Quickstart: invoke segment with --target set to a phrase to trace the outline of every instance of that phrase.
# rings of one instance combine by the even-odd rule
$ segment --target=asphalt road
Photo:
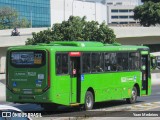
[[[155,85],[153,86],[152,87],[152,92],[150,96],[139,97],[138,100],[138,101],[147,102],[151,102],[160,101],[160,85]]]
[[[110,117],[115,117],[115,119],[118,117],[125,117],[130,116],[128,117],[133,117],[133,112],[138,111],[159,111],[159,118],[160,116],[160,85],[154,85],[156,86],[152,86],[152,92],[151,96],[138,97],[137,102],[134,104],[125,104],[127,103],[123,100],[115,101],[111,101],[100,103],[96,103],[94,109],[91,111],[84,111],[78,108],[66,107],[62,107],[64,106],[59,107],[58,111],[53,112],[49,112],[42,110],[44,109],[39,106],[41,105],[31,104],[17,104],[6,102],[0,102],[0,104],[5,104],[17,107],[23,111],[30,111],[41,112],[43,117],[47,117],[45,118],[48,119],[52,117],[54,117],[58,119],[61,119],[58,117],[78,117],[80,120],[82,116],[83,119],[90,119],[90,116],[92,119],[95,115],[96,118],[93,119],[97,119],[97,117],[103,117],[107,116],[107,118]],[[105,119],[104,117],[103,119]]]

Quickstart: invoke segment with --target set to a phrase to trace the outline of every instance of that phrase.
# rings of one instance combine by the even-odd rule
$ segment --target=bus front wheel
[[[86,92],[85,101],[85,110],[91,110],[93,108],[94,100],[92,92],[88,91]]]
[[[132,104],[136,102],[137,98],[137,88],[134,86],[132,90],[132,93],[131,98],[128,98],[126,99],[127,103]]]

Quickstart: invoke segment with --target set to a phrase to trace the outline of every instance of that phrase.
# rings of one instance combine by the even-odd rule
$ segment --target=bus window
[[[61,69],[62,71],[61,66],[61,54],[56,54],[56,74],[61,74],[62,73]]]
[[[105,65],[104,70],[107,71],[111,71],[111,66],[109,58],[109,53],[105,53],[104,58]]]
[[[83,61],[82,59],[83,63],[83,73],[90,73],[91,71],[90,67],[91,69],[90,64],[90,53],[83,53],[83,59],[82,57]]]
[[[68,74],[68,54],[66,53],[60,53],[56,54],[56,74]]]
[[[140,58],[140,54],[135,52],[131,53],[129,53],[129,70],[139,70],[140,63],[139,62]]]
[[[103,54],[101,53],[92,53],[91,56],[92,60],[91,58],[92,62],[91,60],[92,68],[92,72],[103,72],[103,71],[104,67],[103,69],[104,65],[103,62],[104,64],[103,59]]]
[[[105,71],[116,71],[116,66],[117,62],[116,57],[116,53],[105,53],[104,58],[105,66],[104,70],[105,68]]]
[[[117,66],[116,67],[117,71],[128,71],[128,53],[117,53]]]
[[[68,74],[68,54],[62,54],[62,73],[64,74]]]

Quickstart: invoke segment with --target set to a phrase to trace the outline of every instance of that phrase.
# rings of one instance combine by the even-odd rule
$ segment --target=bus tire
[[[85,103],[84,108],[85,106],[85,110],[91,110],[92,109],[94,104],[94,100],[93,95],[91,91],[87,91],[85,97]]]
[[[132,104],[136,102],[137,98],[137,88],[134,86],[132,90],[132,93],[131,98],[127,98],[126,101],[127,103]]]

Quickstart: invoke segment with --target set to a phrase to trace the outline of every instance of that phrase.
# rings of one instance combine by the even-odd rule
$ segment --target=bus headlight
[[[20,92],[20,89],[18,88],[13,88],[13,91],[16,92]]]

